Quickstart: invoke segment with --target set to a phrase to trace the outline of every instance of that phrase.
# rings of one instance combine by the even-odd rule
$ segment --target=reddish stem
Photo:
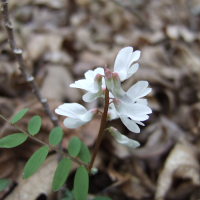
[[[101,123],[99,131],[97,140],[95,145],[94,152],[92,156],[91,161],[89,165],[88,170],[90,171],[93,166],[94,161],[96,157],[99,147],[103,137],[105,131],[105,127],[107,119],[107,116],[109,104],[109,92],[107,88],[106,87],[105,98],[105,102],[104,111],[101,119]]]

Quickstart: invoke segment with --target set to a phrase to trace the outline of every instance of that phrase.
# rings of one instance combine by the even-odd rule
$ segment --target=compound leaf
[[[0,148],[12,148],[17,146],[23,143],[27,138],[27,136],[23,133],[14,133],[16,134],[12,134],[5,137],[1,139],[0,140]]]
[[[54,175],[52,186],[53,191],[58,191],[65,182],[67,178],[70,171],[71,165],[71,160],[68,158],[63,158],[58,165]]]
[[[75,136],[76,137],[71,138],[69,142],[68,149],[69,154],[73,157],[77,156],[79,154],[81,147],[81,142],[79,138]]]
[[[11,123],[15,123],[21,119],[26,113],[28,110],[28,108],[25,108],[23,109],[14,115],[11,121]]]
[[[31,135],[35,135],[39,132],[41,125],[41,117],[37,115],[36,115],[34,116],[33,116],[30,120],[28,124],[28,131]]]
[[[58,144],[59,144],[62,139],[63,135],[63,131],[62,131],[61,127],[56,127],[52,129],[49,136],[49,143],[53,146],[57,145]]]
[[[74,190],[75,200],[86,200],[88,192],[89,184],[89,177],[88,172],[84,166],[80,166],[77,170],[75,175],[74,182]]]
[[[36,172],[37,170],[42,164],[46,158],[48,154],[49,148],[47,146],[43,146],[37,150],[30,158],[27,162],[24,168],[23,175],[23,179],[27,179],[28,178]]]
[[[90,152],[87,146],[82,142],[81,143],[81,148],[79,153],[78,156],[82,161],[83,162],[88,164],[90,161],[90,156],[91,158]]]

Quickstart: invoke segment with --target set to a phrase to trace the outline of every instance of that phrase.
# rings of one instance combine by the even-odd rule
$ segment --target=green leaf
[[[103,196],[99,196],[97,197],[96,197],[93,199],[91,200],[113,200],[111,198]]]
[[[68,151],[71,156],[74,157],[78,155],[80,151],[81,147],[81,142],[79,138],[78,137],[74,137],[70,139],[68,147]]]
[[[7,179],[0,179],[0,192],[1,192],[9,185],[10,181]]]
[[[11,123],[15,123],[21,119],[26,113],[28,110],[28,108],[25,108],[23,109],[14,115],[11,121]]]
[[[88,172],[84,166],[80,166],[77,170],[75,175],[74,182],[74,190],[75,200],[86,200],[88,192],[89,184],[89,177]]]
[[[28,178],[36,172],[37,170],[42,164],[46,158],[48,154],[49,148],[47,146],[43,146],[37,150],[30,158],[27,162],[24,169],[23,174],[23,179],[27,179]]]
[[[49,136],[49,143],[53,146],[59,144],[62,139],[63,135],[63,131],[62,131],[61,127],[56,127],[52,129]]]
[[[35,116],[31,118],[28,124],[28,131],[31,135],[35,135],[39,132],[41,125],[41,117],[37,115],[35,115]]]
[[[78,156],[82,161],[83,162],[87,164],[90,162],[90,156],[91,158],[90,153],[90,152],[87,146],[82,142],[81,143],[81,148],[79,153]]]
[[[71,160],[68,158],[63,158],[60,162],[55,172],[53,180],[52,187],[53,191],[58,191],[65,182],[70,171],[71,165]]]
[[[0,148],[12,148],[17,146],[23,143],[27,138],[27,136],[23,133],[14,133],[16,134],[12,134],[5,137],[1,139],[0,140]]]

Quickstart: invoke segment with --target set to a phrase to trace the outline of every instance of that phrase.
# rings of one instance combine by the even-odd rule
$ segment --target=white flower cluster
[[[119,51],[115,61],[114,68],[114,72],[112,72],[106,68],[96,68],[94,71],[90,70],[85,73],[85,79],[79,80],[74,83],[70,85],[70,87],[83,89],[88,92],[82,97],[85,102],[91,102],[96,99],[100,97],[105,97],[106,87],[109,91],[109,103],[110,101],[107,117],[108,121],[109,120],[120,118],[124,125],[132,132],[139,133],[140,131],[138,124],[144,126],[144,125],[141,121],[147,120],[149,118],[148,114],[152,113],[152,111],[147,105],[147,100],[142,98],[148,94],[151,90],[151,88],[147,88],[149,83],[146,81],[140,81],[133,85],[126,93],[121,87],[121,82],[129,78],[137,71],[139,67],[139,63],[132,64],[139,59],[140,55],[140,51],[133,51],[133,47],[125,47]],[[81,126],[87,123],[99,113],[98,109],[96,108],[87,111],[85,107],[77,103],[65,103],[57,108],[55,112],[60,115],[67,116],[63,123],[67,127],[73,129]],[[130,139],[123,135],[115,128],[111,127],[109,131],[118,142],[130,147],[134,148],[139,146],[139,143]]]

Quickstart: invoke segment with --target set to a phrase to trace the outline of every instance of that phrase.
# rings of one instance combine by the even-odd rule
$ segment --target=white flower
[[[114,72],[117,72],[120,78],[121,82],[129,78],[130,77],[138,70],[139,64],[137,63],[131,66],[131,64],[139,59],[140,55],[140,51],[137,51],[139,50],[133,52],[133,48],[131,47],[126,47],[122,49],[121,49],[118,54],[115,61],[114,68]]]
[[[131,131],[137,133],[141,132],[140,131],[140,129],[137,124],[144,125],[141,121],[144,121],[148,119],[150,117],[146,114],[148,114],[152,113],[152,111],[149,107],[145,105],[140,103],[128,104],[122,104],[119,100],[115,99],[114,98],[113,102],[115,106],[116,111],[113,110],[113,112],[117,112],[117,114],[121,120],[124,125]]]
[[[85,79],[83,79],[79,80],[74,82],[76,83],[70,84],[70,87],[83,89],[87,91],[89,91],[84,95],[83,96],[83,100],[86,102],[91,102],[97,98],[100,97],[104,97],[104,91],[106,87],[105,83],[105,79],[101,76],[104,76],[104,69],[102,68],[96,68],[94,71],[90,70],[87,71],[84,75],[85,75]]]
[[[138,133],[140,132],[140,129],[137,124],[144,125],[141,121],[148,119],[148,115],[146,114],[150,114],[152,112],[150,108],[147,105],[147,99],[140,99],[145,96],[150,92],[151,92],[151,88],[147,88],[148,86],[148,82],[146,81],[139,81],[129,89],[126,93],[126,98],[128,97],[131,101],[132,102],[128,104],[123,101],[120,100],[124,98],[119,99],[115,99],[112,101],[114,102],[109,105],[108,116],[108,120],[113,120],[119,118],[121,119],[124,124],[129,130],[133,132]]]
[[[124,145],[132,148],[136,148],[140,146],[140,143],[134,140],[130,139],[124,135],[122,134],[116,129],[112,127],[111,127],[108,129],[112,136],[114,137],[117,142]]]
[[[132,102],[131,98],[127,96],[127,95],[121,87],[120,77],[119,77],[118,73],[114,72],[115,73],[111,73],[111,71],[109,69],[105,68],[105,79],[106,85],[108,89],[111,93],[113,96],[113,97],[117,98],[126,103],[130,103]]]
[[[86,108],[81,105],[77,103],[67,103],[60,105],[56,110],[55,108],[55,112],[60,115],[66,116],[69,118],[66,118],[63,122],[64,125],[68,128],[73,129],[81,126],[88,123],[97,113],[98,115],[98,109],[96,108],[92,109],[88,111],[87,110]]]

